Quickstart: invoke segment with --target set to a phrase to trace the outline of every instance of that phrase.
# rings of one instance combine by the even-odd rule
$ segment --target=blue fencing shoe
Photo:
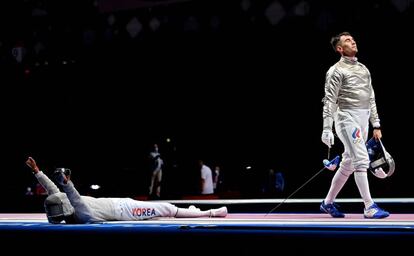
[[[385,218],[389,216],[390,215],[389,212],[386,211],[380,208],[374,203],[374,204],[369,207],[368,209],[364,209],[364,218],[376,219]]]
[[[337,218],[343,218],[346,216],[336,208],[334,203],[329,204],[325,204],[325,203],[323,200],[320,206],[320,210],[323,212],[330,214],[332,217]]]

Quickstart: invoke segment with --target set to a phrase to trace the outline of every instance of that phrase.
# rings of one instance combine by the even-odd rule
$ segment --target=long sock
[[[369,186],[367,174],[367,171],[365,170],[363,171],[355,171],[354,176],[355,181],[358,188],[361,196],[363,200],[365,207],[365,209],[368,209],[373,203],[373,201],[371,197]]]
[[[331,186],[327,195],[324,201],[326,205],[327,204],[333,203],[339,193],[349,177],[349,176],[346,175],[342,173],[341,169],[338,169],[333,178],[331,184]]]
[[[177,209],[177,213],[175,217],[179,218],[183,218],[204,217],[210,217],[211,213],[211,211],[210,210],[202,211],[198,209],[179,208]]]

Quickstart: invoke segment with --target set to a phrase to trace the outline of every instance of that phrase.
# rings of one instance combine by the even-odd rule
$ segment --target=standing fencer
[[[364,213],[364,218],[384,218],[389,216],[389,212],[385,211],[377,206],[371,197],[368,181],[367,172],[370,162],[366,146],[370,122],[373,128],[373,137],[378,140],[382,138],[379,116],[377,110],[374,91],[372,86],[370,73],[366,66],[359,62],[356,56],[358,52],[356,42],[349,32],[343,32],[331,38],[331,43],[335,51],[341,55],[340,60],[329,69],[326,75],[325,86],[325,94],[323,100],[323,124],[322,141],[330,148],[334,143],[334,135],[332,129],[334,124],[337,135],[345,147],[340,165],[332,180],[329,191],[326,197],[322,202],[320,206],[321,211],[328,213],[333,217],[340,218],[346,216],[337,209],[334,201],[351,174],[354,174],[355,181],[365,206]]]
[[[44,204],[48,220],[51,223],[57,224],[62,222],[69,223],[94,223],[108,221],[136,221],[150,219],[157,217],[194,218],[199,217],[225,217],[227,214],[227,208],[223,207],[216,209],[212,209],[203,211],[193,206],[186,208],[179,208],[170,203],[164,202],[158,202],[140,201],[129,198],[97,198],[89,196],[81,196],[75,188],[70,178],[71,173],[69,169],[59,168],[54,174],[57,182],[65,192],[61,192],[57,186],[40,170],[33,158],[29,157],[26,163],[32,170],[39,183],[45,188],[48,194]]]

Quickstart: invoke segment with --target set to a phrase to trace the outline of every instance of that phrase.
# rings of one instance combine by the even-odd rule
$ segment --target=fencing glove
[[[324,143],[330,148],[333,144],[334,146],[334,136],[332,131],[330,130],[323,130],[321,138],[323,143]]]

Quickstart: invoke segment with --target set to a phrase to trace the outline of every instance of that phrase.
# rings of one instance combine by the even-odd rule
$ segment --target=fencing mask
[[[394,173],[395,167],[395,163],[392,157],[385,149],[380,139],[376,140],[375,138],[371,138],[366,144],[370,160],[370,165],[369,169],[373,175],[379,178],[383,179],[390,176]]]
[[[57,224],[61,223],[64,219],[67,224],[71,218],[72,218],[74,213],[74,209],[70,203],[65,193],[60,192],[58,193],[52,194],[48,196],[45,200],[44,205],[48,220],[50,223]]]

